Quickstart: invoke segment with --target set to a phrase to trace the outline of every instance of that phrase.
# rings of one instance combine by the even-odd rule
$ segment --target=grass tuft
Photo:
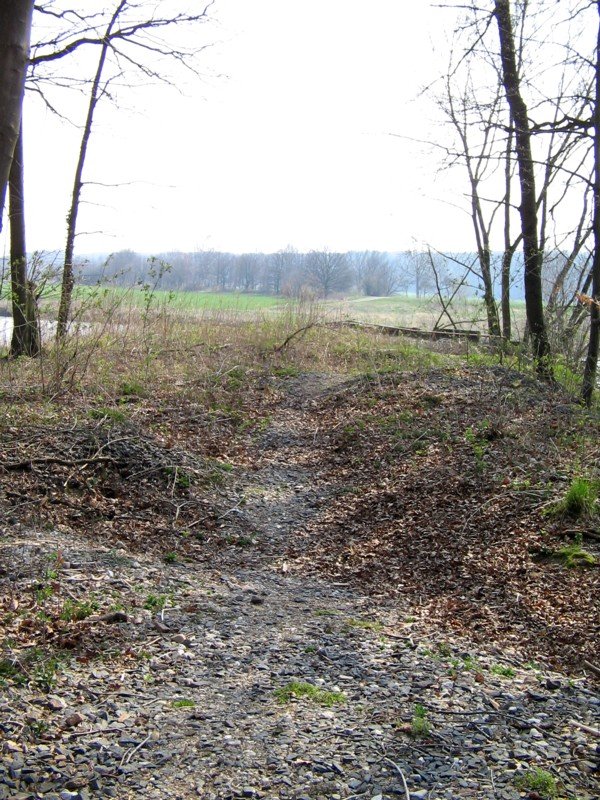
[[[342,692],[336,691],[329,691],[321,689],[307,682],[292,681],[285,686],[280,688],[275,691],[275,695],[280,703],[286,703],[295,698],[306,698],[319,705],[330,707],[336,704],[345,702],[346,698]]]
[[[600,485],[599,481],[581,477],[575,477],[572,482],[564,497],[549,510],[551,514],[557,516],[567,516],[573,518],[588,517],[593,515],[597,510],[597,502]]]

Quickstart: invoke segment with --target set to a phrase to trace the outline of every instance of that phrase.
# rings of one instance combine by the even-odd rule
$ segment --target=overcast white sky
[[[470,245],[467,217],[452,206],[461,199],[446,177],[436,175],[438,160],[426,147],[389,134],[416,138],[443,136],[443,130],[430,130],[433,108],[418,93],[445,66],[444,30],[451,31],[455,15],[423,0],[408,3],[391,0],[217,0],[211,12],[214,22],[202,26],[201,40],[215,43],[200,57],[207,79],[195,84],[188,81],[182,94],[164,87],[120,93],[120,110],[106,103],[99,109],[84,178],[123,186],[114,189],[87,187],[79,230],[100,232],[78,238],[78,253],[114,251],[128,247],[141,252],[206,249],[273,251],[291,244],[299,249],[405,249],[426,241],[442,248],[457,249]],[[26,104],[26,160],[29,249],[62,248],[79,131],[58,121],[31,97]],[[82,122],[85,108],[72,106],[68,112]]]

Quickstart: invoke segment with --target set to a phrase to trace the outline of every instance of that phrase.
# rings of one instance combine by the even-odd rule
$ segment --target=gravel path
[[[588,800],[599,797],[598,776],[600,701],[591,682],[548,671],[542,664],[522,664],[512,652],[476,649],[466,641],[445,638],[412,617],[410,607],[385,608],[343,586],[288,573],[282,544],[327,498],[327,482],[312,480],[310,466],[296,456],[313,433],[304,426],[301,411],[325,387],[316,379],[262,437],[262,459],[245,475],[230,498],[232,527],[239,516],[245,530],[255,530],[261,547],[240,548],[217,564],[164,564],[153,557],[112,550],[71,534],[7,528],[0,542],[1,583],[23,597],[42,591],[50,580],[74,602],[111,597],[112,611],[94,613],[79,622],[71,657],[67,640],[55,661],[30,656],[4,665],[0,701],[0,799],[86,800],[90,798],[284,798],[304,800],[488,798],[498,800],[550,797],[549,790],[527,783],[535,778],[555,781],[560,797]],[[48,579],[48,565],[60,553],[60,563]],[[19,646],[27,648],[25,628]]]

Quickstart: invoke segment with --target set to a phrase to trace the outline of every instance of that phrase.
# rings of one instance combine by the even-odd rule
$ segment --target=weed
[[[346,625],[349,627],[362,629],[376,631],[374,632],[379,632],[383,629],[383,625],[380,622],[358,619],[351,618],[346,621]]]
[[[98,608],[97,602],[93,601],[80,601],[67,599],[64,603],[60,616],[60,619],[70,622],[75,621],[80,621],[85,619],[95,612]]]
[[[307,698],[319,705],[330,707],[336,704],[345,702],[346,698],[342,692],[323,690],[307,682],[292,681],[285,686],[280,688],[275,691],[275,695],[280,703],[284,703],[288,702],[293,698]]]
[[[175,708],[188,708],[195,707],[196,704],[194,700],[188,699],[181,699],[172,701],[172,706]]]
[[[106,420],[115,423],[122,423],[126,421],[127,417],[123,411],[106,407],[99,407],[97,408],[93,408],[88,411],[88,415],[91,419],[100,420]]]
[[[513,668],[503,665],[492,665],[489,670],[494,674],[502,677],[509,678],[514,678],[516,674],[515,670]]]
[[[168,599],[166,595],[162,594],[161,595],[149,594],[146,599],[144,603],[144,609],[154,612],[160,611],[164,609],[166,605]]]
[[[564,497],[558,502],[549,508],[548,513],[557,516],[565,516],[576,518],[587,516],[592,516],[597,510],[597,501],[600,488],[600,482],[597,480],[593,480],[581,477],[576,477],[572,482]]]
[[[271,370],[273,376],[282,378],[293,377],[298,377],[301,373],[299,368],[295,366],[289,365],[288,366],[276,367]]]
[[[427,719],[426,710],[421,704],[416,704],[411,721],[411,727],[410,731],[412,736],[416,738],[427,737],[431,731],[431,727],[430,723]]]
[[[313,654],[317,652],[317,647],[314,645],[307,645],[304,649],[304,653],[309,654]]]
[[[36,603],[43,603],[51,597],[53,596],[54,592],[53,586],[45,585],[38,588],[35,592]]]
[[[558,791],[555,778],[548,772],[540,768],[535,768],[514,780],[518,789],[525,790],[535,791],[543,797],[549,799],[557,797]]]
[[[450,657],[452,653],[451,647],[447,642],[442,642],[437,645],[437,649],[439,654],[444,657]]]
[[[486,439],[482,437],[481,433],[470,426],[465,432],[465,438],[472,448],[475,459],[476,472],[482,472],[485,465],[484,457],[488,446],[488,443]]]
[[[189,473],[179,467],[167,467],[165,470],[166,476],[173,476],[173,484],[176,488],[183,489],[189,489],[193,481],[193,476]]]
[[[322,617],[333,616],[337,616],[338,612],[333,610],[325,609],[318,609],[314,612],[315,616]]]
[[[234,539],[233,544],[239,547],[250,547],[254,545],[254,540],[252,537],[248,536],[239,535]]]
[[[174,552],[169,552],[165,554],[164,559],[165,563],[172,564],[176,563],[178,561],[178,557],[176,553]]]
[[[122,397],[143,397],[145,393],[144,387],[139,382],[133,381],[123,381],[119,388],[119,392]]]
[[[29,678],[32,684],[41,690],[48,692],[54,687],[59,666],[59,660],[53,657],[47,657],[39,648],[34,648],[29,654],[27,658],[28,666],[30,665],[30,669]]]
[[[47,732],[49,728],[48,724],[42,720],[37,720],[29,723],[30,729],[36,738],[43,736]]]
[[[8,658],[2,658],[0,661],[0,679],[10,679],[15,680],[18,676],[23,675],[16,661],[14,661]]]

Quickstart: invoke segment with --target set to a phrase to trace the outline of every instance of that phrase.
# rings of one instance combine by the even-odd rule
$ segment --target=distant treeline
[[[84,284],[109,283],[121,286],[157,284],[160,288],[189,291],[215,291],[271,294],[279,296],[320,298],[353,292],[368,296],[386,296],[403,293],[423,297],[438,293],[466,297],[481,296],[483,288],[478,273],[478,257],[473,253],[444,254],[418,251],[351,251],[343,253],[327,250],[299,252],[290,247],[277,252],[236,254],[218,251],[168,252],[153,256],[124,249],[110,255],[96,254],[80,259],[77,281]],[[549,293],[562,266],[560,254],[551,254],[546,258],[544,283]],[[523,298],[523,272],[520,254],[514,256],[511,296],[517,300]],[[51,256],[38,257],[37,272],[61,263],[61,253],[55,253]],[[492,255],[492,263],[499,277],[502,256],[498,253]],[[499,278],[496,282],[496,296],[500,293]],[[4,275],[8,275],[8,267],[5,263]],[[574,280],[578,273],[573,271]]]
[[[152,282],[160,271],[162,288],[193,291],[226,291],[280,295],[292,297],[328,297],[337,293],[355,292],[368,296],[384,296],[402,293],[429,296],[437,291],[436,282],[443,294],[448,295],[460,284],[459,294],[474,297],[482,289],[473,266],[477,257],[473,254],[455,254],[451,256],[415,251],[386,252],[380,251],[351,251],[343,253],[327,250],[299,252],[290,247],[274,253],[252,253],[236,254],[218,251],[168,252],[152,257],[129,250],[122,250],[109,256],[99,255],[90,256],[80,267],[80,281],[87,283],[109,280],[119,285]],[[515,287],[514,298],[523,296],[520,284]]]

